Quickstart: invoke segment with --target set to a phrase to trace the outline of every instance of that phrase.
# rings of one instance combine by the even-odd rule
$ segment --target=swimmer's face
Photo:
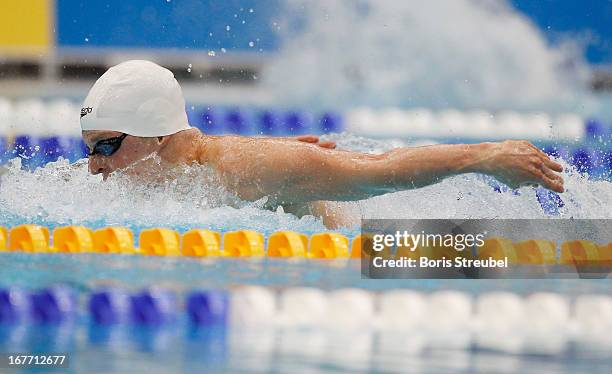
[[[159,150],[163,138],[151,137],[138,137],[127,135],[121,139],[122,133],[114,131],[107,131],[89,130],[82,133],[83,140],[91,153],[98,142],[115,138],[119,138],[113,141],[117,146],[120,141],[120,145],[112,155],[105,156],[99,152],[89,156],[89,171],[93,174],[102,174],[105,180],[113,171],[126,168],[131,165],[130,172],[135,173],[139,172],[138,162],[155,152]]]

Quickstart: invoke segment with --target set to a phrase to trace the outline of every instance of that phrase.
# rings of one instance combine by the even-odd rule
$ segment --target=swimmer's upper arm
[[[380,167],[380,162],[384,159],[383,155],[374,156],[356,152],[325,149],[311,144],[305,144],[297,146],[283,147],[283,151],[275,152],[275,156],[269,159],[270,177],[284,182],[280,185],[275,187],[280,200],[301,201],[328,200],[357,200],[367,198],[380,193],[380,185],[377,171]]]
[[[354,152],[325,149],[312,144],[269,139],[229,137],[219,140],[217,146],[218,154],[213,163],[227,186],[238,193],[243,198],[251,200],[269,196],[280,202],[303,202],[319,200],[356,200],[366,198],[373,195],[367,188],[372,161],[381,157]]]

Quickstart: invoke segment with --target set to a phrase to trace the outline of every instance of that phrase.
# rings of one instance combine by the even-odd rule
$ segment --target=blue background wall
[[[170,0],[107,0],[93,1],[71,0],[57,0],[56,18],[58,30],[57,36],[58,46],[136,47],[199,49],[217,49],[223,47],[229,50],[234,49],[259,51],[259,49],[270,50],[277,48],[276,38],[272,30],[272,19],[277,10],[278,4],[273,0]],[[249,47],[249,42],[254,42],[254,47]]]
[[[586,51],[587,60],[592,63],[612,63],[612,0],[511,0],[514,7],[524,13],[534,21],[553,43],[567,33],[590,34],[591,41]]]
[[[220,49],[265,52],[274,51],[279,45],[273,30],[274,17],[279,14],[279,1],[275,0],[106,0],[93,1],[73,0],[57,0],[56,18],[58,31],[57,40],[59,46],[143,47],[195,49]],[[511,4],[533,20],[553,44],[567,34],[591,34],[592,40],[586,51],[586,56],[591,63],[612,63],[612,0],[511,0]],[[253,42],[254,46],[250,47],[248,42]]]

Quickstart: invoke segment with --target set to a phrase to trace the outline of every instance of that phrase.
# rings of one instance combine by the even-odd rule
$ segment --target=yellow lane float
[[[75,253],[86,252],[94,252],[94,245],[93,232],[88,228],[81,226],[68,226],[57,228],[53,231],[53,247],[55,252]]]
[[[556,257],[556,243],[548,240],[528,240],[513,244],[515,245],[519,263],[524,264],[535,264],[539,265],[546,264],[554,264],[557,262]]]
[[[94,242],[94,252],[101,253],[130,254],[140,253],[134,247],[133,233],[129,229],[122,227],[109,227],[97,230],[93,233]]]
[[[264,256],[264,238],[262,234],[252,230],[240,230],[238,231],[228,232],[223,235],[223,252],[224,256],[237,257]]]
[[[335,233],[319,233],[311,236],[309,257],[316,258],[323,258],[327,259],[336,258],[345,258],[349,257],[349,253],[348,249],[349,245],[349,241],[347,237],[343,235]]]
[[[575,240],[564,242],[561,247],[561,251],[559,263],[564,264],[594,265],[598,265],[600,260],[599,253],[600,251],[598,247],[594,242],[585,240]]]
[[[506,256],[508,259],[508,263],[518,263],[518,257],[514,246],[511,240],[504,238],[494,237],[496,238],[492,238],[484,240],[484,245],[477,249],[477,255],[479,259],[487,259],[491,257],[496,260],[503,260]]]
[[[180,256],[180,236],[178,232],[169,229],[161,228],[157,228],[155,229],[144,230],[140,232],[139,241],[139,247],[142,254],[146,255],[169,256]]]
[[[20,251],[38,253],[50,251],[49,246],[49,231],[47,227],[29,224],[14,227],[10,230],[9,241],[9,250],[14,251]]]
[[[308,238],[305,234],[289,231],[284,231],[280,232],[276,232],[271,235],[268,240],[267,255],[270,257],[304,257],[307,255],[308,247]]]
[[[3,251],[7,250],[8,246],[8,230],[4,227],[0,227],[0,251]]]
[[[221,243],[221,234],[215,231],[200,229],[194,229],[185,233],[182,238],[182,252],[183,256],[201,257],[220,256],[222,252]]]

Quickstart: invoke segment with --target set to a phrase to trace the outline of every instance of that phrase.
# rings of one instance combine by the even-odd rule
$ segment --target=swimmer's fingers
[[[541,169],[545,175],[551,179],[561,183],[563,183],[563,179],[561,175],[557,174],[554,170],[550,168],[546,165],[543,165]]]
[[[544,168],[544,173],[547,183],[547,187],[555,191],[560,193],[564,192],[564,182],[562,177],[556,174],[548,168]],[[554,188],[549,187],[554,185]]]
[[[546,167],[554,171],[558,172],[562,172],[563,170],[563,166],[546,155],[545,154],[542,158],[543,161],[545,166]]]
[[[543,156],[547,156],[546,153],[539,148],[535,146],[535,145],[528,141],[524,141],[525,144],[532,149],[536,151],[539,155]]]
[[[534,150],[538,154],[545,164],[548,167],[553,170],[558,172],[562,172],[564,170],[563,169],[562,165],[558,163],[551,159],[549,155],[548,155],[543,151],[531,143],[530,142],[526,142],[527,145]]]
[[[332,141],[324,141],[326,142],[322,142],[318,143],[319,146],[323,148],[331,149],[335,149],[336,147],[336,143]]]
[[[553,191],[560,193],[564,192],[563,184],[563,180],[559,176],[555,175],[549,170],[544,172],[543,169],[538,169],[534,167],[532,170],[532,173],[536,179],[537,182],[547,188]]]
[[[295,138],[299,141],[313,144],[317,144],[319,146],[323,148],[330,149],[335,149],[336,147],[336,143],[332,141],[328,141],[322,142],[318,141],[320,140],[318,136],[312,135],[302,135],[304,136],[299,136]]]
[[[295,138],[299,141],[309,143],[318,143],[319,141],[319,137],[314,135],[304,135],[302,136],[298,136]]]

